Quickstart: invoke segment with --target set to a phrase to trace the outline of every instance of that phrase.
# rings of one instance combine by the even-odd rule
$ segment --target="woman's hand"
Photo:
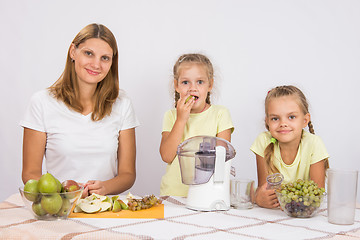
[[[85,197],[90,195],[93,193],[101,195],[107,195],[105,186],[103,182],[98,180],[89,180],[87,183],[83,184],[84,188],[83,194],[82,197]]]
[[[266,208],[275,208],[279,207],[279,203],[274,189],[267,189],[267,183],[265,183],[256,190],[255,198],[255,202],[256,202],[258,206]]]

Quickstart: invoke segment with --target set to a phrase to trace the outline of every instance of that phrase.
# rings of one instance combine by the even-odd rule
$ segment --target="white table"
[[[253,209],[245,210],[232,209],[228,211],[208,212],[200,212],[187,209],[184,204],[187,199],[175,197],[165,197],[163,202],[165,207],[164,214],[164,219],[136,219],[72,218],[67,220],[51,221],[38,221],[24,207],[19,194],[14,194],[0,204],[0,239],[128,239],[246,239],[284,239],[288,240],[301,239],[360,239],[360,209],[356,209],[356,217],[354,225],[336,225],[328,223],[327,218],[326,203],[322,206],[321,211],[313,217],[304,219],[288,217],[285,213],[278,209],[266,209],[255,206]]]

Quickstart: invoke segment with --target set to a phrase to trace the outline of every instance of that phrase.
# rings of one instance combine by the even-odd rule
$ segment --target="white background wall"
[[[331,156],[330,163],[333,168],[360,169],[359,145],[360,125],[360,82],[360,1],[311,0],[307,1],[270,0],[188,0],[174,1],[164,0],[102,1],[94,0],[78,1],[68,0],[56,1],[24,0],[10,1],[0,0],[0,79],[1,83],[0,106],[0,201],[17,191],[21,183],[22,151],[22,129],[18,124],[33,93],[51,85],[62,73],[68,48],[75,35],[87,24],[95,22],[105,24],[116,36],[120,53],[120,85],[132,99],[141,124],[137,131],[137,178],[131,192],[138,195],[159,194],[159,184],[165,168],[158,151],[160,143],[163,113],[173,105],[170,87],[172,65],[181,53],[198,52],[208,55],[215,67],[217,91],[213,98],[213,103],[225,105],[230,109],[235,127],[232,142],[238,153],[233,162],[238,176],[256,179],[255,159],[249,148],[254,139],[264,128],[264,110],[263,101],[268,90],[276,85],[294,84],[301,88],[308,98],[316,134],[322,137]]]

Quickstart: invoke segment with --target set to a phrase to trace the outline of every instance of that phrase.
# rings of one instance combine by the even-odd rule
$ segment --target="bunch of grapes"
[[[325,188],[319,188],[315,182],[311,180],[303,180],[299,179],[299,180],[290,183],[282,184],[280,188],[276,190],[280,205],[290,216],[297,217],[311,217],[320,206],[323,197],[325,192]]]
[[[162,200],[157,198],[153,195],[148,195],[150,196],[146,196],[141,199],[130,198],[128,201],[128,204],[129,210],[134,211],[142,210],[143,209],[147,209],[162,203]]]

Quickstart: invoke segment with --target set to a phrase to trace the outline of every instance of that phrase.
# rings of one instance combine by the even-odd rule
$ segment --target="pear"
[[[84,202],[83,202],[78,205],[83,212],[88,213],[95,213],[100,211],[101,209],[101,207],[100,206],[96,204],[92,204]]]
[[[80,204],[86,202],[87,204],[88,201],[84,199],[78,199],[78,200],[76,204],[74,209],[74,213],[76,213],[83,212],[81,208],[80,209]]]
[[[121,211],[122,207],[121,209],[121,205],[119,201],[115,200],[113,204],[112,212],[117,212]]]
[[[63,187],[60,181],[56,178],[55,178],[57,185],[57,192],[59,193],[63,192]]]
[[[186,104],[190,99],[194,97],[195,96],[190,95],[185,101]]]
[[[112,202],[111,197],[110,199],[107,195],[106,197],[103,201],[102,199],[103,202],[108,202],[112,204]]]
[[[34,202],[32,205],[32,209],[34,213],[38,216],[43,216],[47,214],[47,212],[42,208],[41,203],[42,202]]]
[[[105,201],[99,203],[100,208],[101,206],[100,212],[102,212],[107,211],[111,209],[112,205],[110,202],[103,202]]]
[[[120,203],[122,209],[127,210],[128,210],[128,205],[123,202],[125,201],[123,201],[119,199],[120,200],[116,200]]]
[[[63,202],[62,198],[59,193],[56,193],[52,194],[48,194],[43,196],[41,200],[41,205],[44,210],[48,213],[51,214],[55,214],[59,212],[63,204]]]
[[[42,175],[38,183],[38,188],[39,192],[44,193],[54,193],[58,192],[58,184],[54,176],[49,173],[47,173]]]
[[[33,179],[31,179],[27,181],[24,187],[24,196],[30,201],[35,202],[38,196],[39,191],[38,188],[38,181]]]
[[[69,199],[65,198],[63,198],[62,206],[58,213],[56,214],[59,216],[67,216],[69,213],[71,209],[71,203]]]

